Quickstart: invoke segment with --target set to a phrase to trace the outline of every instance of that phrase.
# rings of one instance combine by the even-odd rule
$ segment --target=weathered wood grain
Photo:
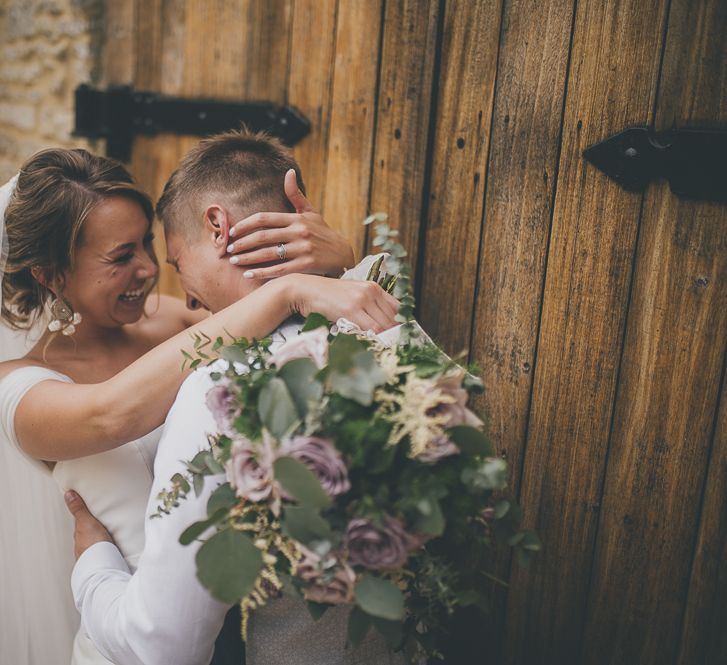
[[[318,0],[296,0],[293,7],[290,69],[288,87],[288,103],[299,109],[311,122],[311,133],[292,149],[301,167],[309,199],[316,209],[321,209],[325,195],[327,157],[336,34],[337,0],[322,2]],[[330,225],[338,229],[339,219],[327,219]]]
[[[411,265],[416,266],[425,179],[430,120],[434,62],[437,45],[437,31],[441,0],[404,0],[386,3],[377,113],[373,172],[372,176],[370,210],[388,212],[389,223],[400,232],[399,239],[408,251]],[[370,244],[374,234],[368,233],[368,252],[378,251]]]
[[[421,319],[426,328],[453,354],[469,348],[483,208],[484,184],[496,73],[502,3],[498,0],[487,0],[482,2],[447,2],[445,6],[444,27],[438,93],[431,180],[425,234],[423,273],[420,277],[421,291]]]
[[[616,387],[641,202],[641,196],[627,193],[585,163],[581,155],[584,147],[632,124],[648,124],[653,109],[667,3],[607,2],[595,1],[578,2],[570,63],[558,181],[550,241],[521,495],[527,524],[536,528],[545,546],[530,571],[513,570],[508,605],[508,619],[505,663],[578,663],[609,430]]]
[[[689,588],[677,660],[677,665],[705,665],[727,662],[727,562],[727,470],[727,393],[724,382],[726,366],[723,370],[723,379],[721,401],[718,418],[713,436],[712,451],[704,493],[703,506],[694,561],[689,582]]]
[[[524,448],[533,375],[536,364],[535,353],[558,161],[565,83],[573,17],[573,0],[544,3],[528,0],[507,2],[504,9],[490,154],[487,170],[485,208],[470,356],[481,368],[486,393],[474,403],[488,414],[489,432],[495,450],[506,457],[511,467],[510,491],[517,492]],[[481,643],[488,645],[488,650],[501,646],[507,590],[494,583],[489,586],[496,602],[489,633],[479,632]],[[496,575],[508,579],[510,556],[505,552],[496,563]],[[502,657],[495,650],[495,663]]]
[[[627,327],[592,576],[582,663],[666,662],[672,659],[678,644],[714,424],[727,338],[727,208],[714,204],[679,200],[664,183],[646,190]],[[723,56],[727,29],[727,6],[718,0],[697,3],[673,0],[667,29],[664,71],[660,81],[656,117],[656,128],[692,126],[699,122],[724,123],[727,117],[727,62]]]
[[[101,73],[103,82],[109,85],[131,84],[134,80],[134,74],[136,62],[135,36],[136,26],[135,18],[136,10],[136,0],[119,0],[112,3],[107,3],[105,10],[105,31],[103,48]]]
[[[335,61],[331,104],[325,191],[322,208],[327,220],[350,241],[357,256],[364,252],[365,231],[361,224],[368,211],[377,81],[380,49],[381,14],[382,0],[370,0],[366,2],[340,2],[338,8],[336,34]]]

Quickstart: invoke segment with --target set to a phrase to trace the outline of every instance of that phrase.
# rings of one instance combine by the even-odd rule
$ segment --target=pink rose
[[[254,502],[264,501],[269,498],[272,492],[274,480],[273,471],[273,454],[271,448],[264,442],[258,447],[245,438],[234,441],[231,450],[231,457],[227,464],[226,471],[227,479],[235,490],[237,496]]]
[[[288,362],[295,359],[306,358],[312,359],[319,369],[324,367],[328,360],[328,332],[326,328],[320,327],[310,331],[303,332],[287,341],[276,351],[272,353],[269,362],[280,368]]]
[[[243,408],[239,402],[235,393],[232,388],[228,385],[217,384],[208,391],[206,397],[206,404],[213,416],[222,433],[232,437],[234,430],[233,424],[235,419],[241,412]]]
[[[323,559],[315,553],[300,545],[302,556],[297,565],[296,576],[306,583],[303,589],[304,599],[319,603],[328,603],[336,605],[352,603],[356,577],[354,571],[346,564],[330,556]]]
[[[318,479],[323,489],[329,497],[335,497],[348,491],[350,487],[346,466],[334,445],[330,440],[311,436],[297,436],[283,443],[279,455],[292,457],[303,463]]]
[[[422,539],[409,534],[405,529],[401,521],[385,514],[380,527],[367,519],[361,518],[354,518],[348,524],[344,538],[345,547],[348,553],[348,561],[354,565],[360,565],[371,570],[392,570],[402,567],[406,562],[411,551],[418,548],[422,543]]]

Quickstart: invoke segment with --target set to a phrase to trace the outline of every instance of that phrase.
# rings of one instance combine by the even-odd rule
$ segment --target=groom
[[[66,500],[76,520],[76,565],[71,579],[75,601],[82,615],[82,625],[100,651],[116,665],[208,665],[213,656],[215,642],[229,608],[212,597],[196,578],[195,556],[200,543],[182,547],[177,540],[186,526],[206,517],[206,505],[211,492],[226,479],[223,475],[208,477],[201,495],[184,500],[171,514],[158,519],[146,519],[145,531],[146,545],[133,576],[103,526],[91,516],[78,494],[68,492]],[[202,306],[217,312],[259,286],[262,282],[243,276],[227,257],[233,223],[259,210],[289,210],[281,182],[289,169],[299,170],[289,153],[274,140],[242,132],[232,132],[203,141],[185,157],[167,183],[156,210],[165,228],[169,262],[178,270],[190,306]],[[383,641],[373,633],[356,649],[344,649],[347,617],[343,607],[329,609],[318,622],[312,621],[302,602],[282,597],[252,614],[247,643],[247,665],[390,663]],[[158,492],[168,486],[173,475],[186,472],[183,462],[208,445],[207,434],[217,430],[204,398],[212,383],[207,370],[194,371],[183,383],[167,418],[155,461],[154,480],[146,515],[156,512]],[[289,321],[275,332],[274,344],[298,333],[299,325]],[[215,664],[236,654],[215,652]],[[366,279],[365,267],[358,272],[353,278]]]

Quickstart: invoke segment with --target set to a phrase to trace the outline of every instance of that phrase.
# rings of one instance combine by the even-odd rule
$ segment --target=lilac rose
[[[229,385],[218,384],[214,386],[207,392],[206,399],[206,404],[213,416],[221,432],[229,436],[234,435],[234,429],[233,424],[235,419],[241,412],[243,408],[239,402],[236,394]]]
[[[320,556],[301,545],[300,548],[302,556],[297,565],[296,576],[306,583],[303,591],[304,599],[319,603],[328,603],[336,605],[352,603],[356,578],[354,571],[345,563],[337,560],[333,557],[327,557],[325,561]]]
[[[303,332],[285,342],[278,350],[271,354],[269,362],[280,368],[288,362],[295,359],[308,358],[312,360],[319,369],[324,367],[328,360],[328,330],[322,326],[310,331]]]
[[[273,468],[273,456],[267,444],[256,446],[246,439],[239,439],[234,442],[231,448],[231,456],[226,468],[227,479],[235,490],[237,496],[254,502],[259,502],[268,499],[272,493],[274,481]]]
[[[348,561],[353,565],[358,565],[371,570],[383,570],[400,568],[406,563],[410,552],[420,546],[422,541],[405,531],[404,527],[401,521],[385,514],[380,527],[365,518],[354,518],[348,524],[344,538],[344,544],[348,554]]]
[[[301,435],[293,437],[282,444],[279,455],[292,457],[300,461],[316,476],[327,495],[331,497],[337,496],[346,492],[350,489],[350,482],[348,478],[346,465],[332,441],[318,437]]]

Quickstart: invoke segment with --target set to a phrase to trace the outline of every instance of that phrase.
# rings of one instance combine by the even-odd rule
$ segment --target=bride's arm
[[[196,333],[214,338],[229,334],[235,337],[260,338],[268,334],[293,313],[308,314],[314,310],[333,320],[343,316],[365,329],[382,330],[394,325],[398,302],[372,282],[354,282],[297,274],[268,282],[241,300],[154,348],[111,379],[98,384],[72,384],[50,380],[41,382],[32,388],[20,402],[15,417],[16,435],[24,451],[36,459],[55,461],[78,458],[110,449],[146,434],[162,423],[187,372],[181,372],[181,349],[192,350],[192,336]]]

